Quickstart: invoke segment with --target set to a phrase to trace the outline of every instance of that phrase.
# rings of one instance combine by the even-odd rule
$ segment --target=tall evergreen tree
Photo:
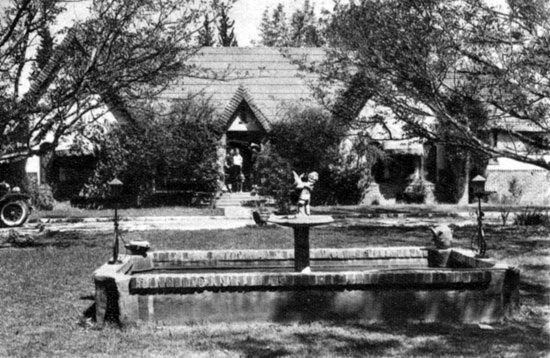
[[[317,47],[323,45],[324,41],[321,32],[319,21],[316,19],[314,6],[310,4],[309,0],[305,0],[302,8],[295,11],[292,15],[290,21],[290,32],[291,46],[296,47],[304,47],[302,46]]]
[[[207,13],[204,18],[203,27],[199,30],[199,34],[198,41],[200,46],[205,47],[213,46],[214,44],[214,39],[213,28],[212,30],[211,25],[212,21],[209,18],[209,17]]]
[[[227,7],[223,3],[220,7],[220,12],[218,24],[218,40],[220,45],[224,47],[237,47],[238,45],[234,32],[234,25],[235,21],[230,19],[226,11]]]
[[[270,47],[285,47],[290,45],[289,29],[287,24],[287,20],[283,5],[279,3],[272,13],[270,18],[268,9],[265,10],[263,14],[260,26],[261,44]]]
[[[261,44],[265,46],[272,47],[276,46],[279,47],[315,47],[322,46],[325,42],[322,33],[322,25],[315,15],[315,11],[314,7],[309,0],[305,0],[301,9],[297,9],[288,19],[285,13],[283,5],[279,4],[273,11],[271,17],[268,9],[264,11],[260,26]]]

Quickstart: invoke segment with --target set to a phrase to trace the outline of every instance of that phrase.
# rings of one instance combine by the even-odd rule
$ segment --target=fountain
[[[309,231],[313,226],[330,224],[333,220],[330,216],[309,215],[309,203],[305,201],[296,216],[271,217],[269,222],[294,228],[294,250],[181,250],[149,251],[149,246],[135,243],[127,247],[129,254],[119,256],[116,262],[104,265],[94,272],[96,313],[97,322],[101,325],[107,320],[114,320],[124,325],[146,322],[163,325],[176,325],[194,322],[269,321],[281,322],[321,320],[366,321],[462,322],[467,323],[500,321],[519,307],[519,270],[489,259],[476,257],[472,251],[451,248],[399,247],[375,247],[343,249],[309,247]]]

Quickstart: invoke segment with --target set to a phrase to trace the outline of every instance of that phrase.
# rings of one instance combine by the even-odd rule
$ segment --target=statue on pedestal
[[[310,207],[311,193],[316,182],[318,181],[319,177],[318,173],[313,171],[308,174],[305,182],[303,179],[304,175],[299,176],[296,172],[293,171],[294,178],[295,184],[294,182],[295,187],[299,192],[298,201],[297,203],[298,211],[297,215],[310,215]]]

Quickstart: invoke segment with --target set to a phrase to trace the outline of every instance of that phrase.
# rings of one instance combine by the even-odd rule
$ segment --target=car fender
[[[30,200],[30,196],[26,194],[18,193],[7,193],[1,198],[0,199],[0,204],[4,204],[6,202],[11,201],[15,201],[22,200],[26,201]]]

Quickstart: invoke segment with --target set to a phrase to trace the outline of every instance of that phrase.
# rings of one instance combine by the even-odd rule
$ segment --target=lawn
[[[199,208],[176,206],[173,207],[132,208],[123,208],[118,211],[122,217],[137,217],[160,216],[222,216],[224,212],[220,209]],[[45,211],[37,210],[33,210],[29,218],[30,223],[42,218],[63,218],[68,219],[91,218],[112,218],[114,214],[114,209],[93,209],[77,208],[67,203],[56,203],[54,209]]]
[[[330,322],[305,322],[291,325],[271,323],[198,324],[179,327],[163,327],[147,326],[122,329],[116,327],[96,328],[92,319],[94,286],[91,277],[93,271],[109,258],[113,235],[84,233],[42,234],[30,247],[0,249],[0,304],[2,315],[0,323],[0,357],[285,357],[544,357],[550,354],[548,330],[543,329],[550,317],[550,228],[536,228],[492,227],[487,230],[490,255],[521,268],[521,306],[519,314],[511,320],[485,328],[473,325],[414,324],[405,322],[393,325],[352,322],[348,324],[334,324]],[[241,248],[292,248],[291,230],[275,227],[248,227],[234,230],[186,232],[156,231],[124,234],[124,240],[140,238],[150,241],[154,248],[222,249]],[[312,247],[338,247],[427,245],[431,234],[424,228],[385,228],[362,226],[316,228],[311,232]],[[474,228],[468,227],[455,229],[456,245],[467,247]]]

